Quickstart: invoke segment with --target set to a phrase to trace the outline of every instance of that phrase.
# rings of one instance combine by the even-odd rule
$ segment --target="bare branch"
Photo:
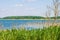
[[[46,7],[49,9],[53,10],[55,9],[49,6]]]
[[[54,24],[57,19],[57,17],[60,11],[59,10],[60,3],[59,0],[52,0],[53,2],[53,8],[49,6],[46,7],[49,8],[54,12],[54,16],[55,16],[53,24]]]

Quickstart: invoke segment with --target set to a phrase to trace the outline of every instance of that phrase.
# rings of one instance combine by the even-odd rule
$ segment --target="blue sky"
[[[51,6],[49,5],[51,5],[51,0],[0,0],[0,17],[11,16],[45,16],[45,14],[47,10],[47,5]]]

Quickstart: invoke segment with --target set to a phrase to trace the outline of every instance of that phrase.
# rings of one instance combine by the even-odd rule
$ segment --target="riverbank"
[[[48,28],[38,29],[33,29],[29,30],[21,29],[14,29],[8,30],[10,29],[0,31],[0,40],[60,40],[60,25],[59,27],[57,26],[54,27],[52,26]]]

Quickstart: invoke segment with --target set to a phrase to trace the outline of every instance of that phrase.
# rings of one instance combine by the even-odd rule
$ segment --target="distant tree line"
[[[1,19],[44,19],[44,17],[36,16],[11,16],[9,17],[5,17]]]
[[[9,17],[0,18],[1,19],[45,19],[47,17],[35,16],[7,16]],[[50,17],[50,19],[54,19],[56,17]],[[60,16],[58,16],[57,19],[60,19]]]

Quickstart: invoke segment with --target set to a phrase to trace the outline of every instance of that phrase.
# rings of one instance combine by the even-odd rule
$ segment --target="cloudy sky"
[[[50,7],[51,1],[52,0],[0,0],[0,17],[11,16],[45,16],[45,11],[46,13],[47,8],[46,8],[48,4]]]

